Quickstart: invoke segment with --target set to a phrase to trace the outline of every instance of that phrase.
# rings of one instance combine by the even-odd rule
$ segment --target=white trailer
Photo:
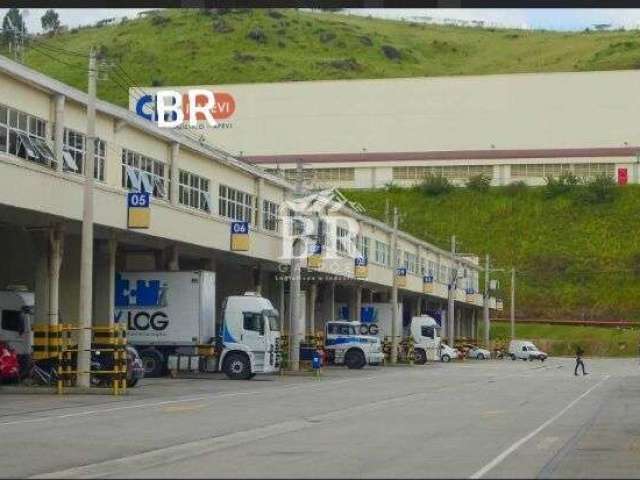
[[[195,355],[201,346],[216,346],[219,353],[214,362],[207,362],[207,371],[223,370],[231,379],[250,378],[257,373],[273,373],[279,369],[279,344],[280,330],[278,314],[269,300],[253,293],[227,297],[223,302],[221,322],[216,323],[216,304],[215,297],[216,279],[215,272],[203,271],[158,271],[154,272],[125,272],[116,274],[115,322],[127,324],[128,342],[137,348],[143,360],[146,376],[158,376],[166,371],[169,356],[178,354]]]

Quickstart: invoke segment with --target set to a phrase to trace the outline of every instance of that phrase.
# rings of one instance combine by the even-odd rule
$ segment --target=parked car
[[[466,354],[467,358],[472,358],[480,360],[487,360],[491,358],[490,351],[474,345],[469,345]]]
[[[456,359],[460,357],[460,352],[456,349],[449,346],[445,343],[441,343],[440,348],[440,358],[442,362],[448,362],[452,360],[452,359]]]
[[[134,387],[140,379],[144,377],[144,368],[142,360],[136,349],[130,345],[126,345],[127,359],[127,387]],[[92,370],[100,371],[101,370],[113,370],[113,360],[111,356],[95,350],[92,354]],[[110,381],[107,376],[99,375],[92,375],[91,381],[94,386],[110,386]]]
[[[544,362],[548,356],[546,353],[538,349],[531,341],[523,340],[512,340],[509,345],[509,353],[512,360],[521,359],[524,361],[529,360],[529,361],[538,360]]]

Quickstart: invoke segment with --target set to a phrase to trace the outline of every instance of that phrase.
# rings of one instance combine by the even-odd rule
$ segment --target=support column
[[[335,282],[331,281],[333,282],[330,282],[329,291],[330,313],[329,317],[331,321],[335,321],[336,306],[335,303]]]
[[[290,360],[290,368],[293,370],[299,370],[299,359],[300,345],[304,340],[305,326],[303,322],[303,316],[300,311],[300,297],[301,265],[301,251],[304,246],[303,242],[299,239],[294,241],[293,250],[293,255],[291,261],[290,284],[290,298],[291,322],[292,330],[290,336],[290,345],[291,349]]]
[[[170,271],[179,271],[179,254],[177,245],[173,245],[169,247],[168,252],[169,256],[167,264],[167,269]]]
[[[109,326],[113,326],[115,318],[115,286],[116,266],[116,262],[118,242],[115,233],[112,234],[108,241],[108,279],[109,283],[108,290],[108,298],[107,321]]]
[[[308,293],[308,299],[307,306],[308,310],[309,328],[309,335],[311,336],[315,335],[316,328],[315,323],[315,310],[317,295],[317,283],[311,282],[307,291]]]
[[[417,300],[416,313],[417,317],[418,316],[422,315],[423,307],[423,300],[422,296],[419,296]]]
[[[354,320],[359,322],[360,320],[361,322],[362,300],[362,287],[358,285],[355,289],[355,311]]]
[[[285,322],[285,282],[283,278],[277,282],[279,282],[279,303],[278,301],[279,308],[280,320],[282,324],[281,327],[283,331],[287,336],[290,333],[289,328],[289,322]],[[286,325],[286,333],[284,331]]]
[[[49,276],[48,280],[49,288],[49,310],[48,321],[49,325],[58,325],[59,321],[59,286],[61,263],[62,265],[64,234],[61,225],[58,224],[49,230]]]
[[[37,257],[35,273],[35,301],[38,306],[35,310],[35,324],[42,325],[48,324],[49,318],[49,261],[50,257],[49,252],[49,231],[38,231],[32,233],[34,245],[37,245]]]
[[[261,265],[258,264],[253,270],[252,272],[253,276],[253,289],[258,295],[262,295],[262,270]]]
[[[64,134],[64,121],[65,99],[64,95],[59,94],[55,96],[54,101],[55,106],[54,109],[55,125],[53,134],[54,140],[54,154],[56,162],[56,170],[62,173],[63,167],[63,156]]]
[[[180,146],[177,142],[171,144],[170,153],[170,173],[169,197],[170,203],[174,206],[178,204],[179,190],[179,152]],[[209,205],[210,209],[213,210],[213,206]]]

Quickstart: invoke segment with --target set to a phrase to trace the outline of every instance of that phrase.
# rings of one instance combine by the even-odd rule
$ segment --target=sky
[[[345,13],[417,21],[425,21],[429,17],[434,20],[454,19],[469,21],[483,21],[487,24],[507,27],[564,30],[582,30],[595,24],[611,24],[615,27],[640,28],[640,9],[345,9]],[[102,19],[113,17],[119,18],[125,16],[133,18],[140,12],[147,9],[56,9],[63,24],[72,27],[82,25],[93,24]],[[37,33],[41,31],[40,18],[46,9],[21,9],[27,12],[26,19],[28,32]],[[0,17],[4,17],[8,9],[0,9]]]

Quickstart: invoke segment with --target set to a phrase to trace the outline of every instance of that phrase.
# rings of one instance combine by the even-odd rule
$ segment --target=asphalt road
[[[358,372],[332,368],[321,380],[305,377],[271,377],[244,382],[227,381],[217,376],[213,379],[147,380],[124,398],[94,395],[59,397],[0,393],[0,476],[97,477],[469,477],[577,478],[617,477],[640,478],[640,367],[637,360],[587,360],[588,376],[574,377],[572,359],[551,359],[544,363],[498,360],[406,367],[368,368]]]

